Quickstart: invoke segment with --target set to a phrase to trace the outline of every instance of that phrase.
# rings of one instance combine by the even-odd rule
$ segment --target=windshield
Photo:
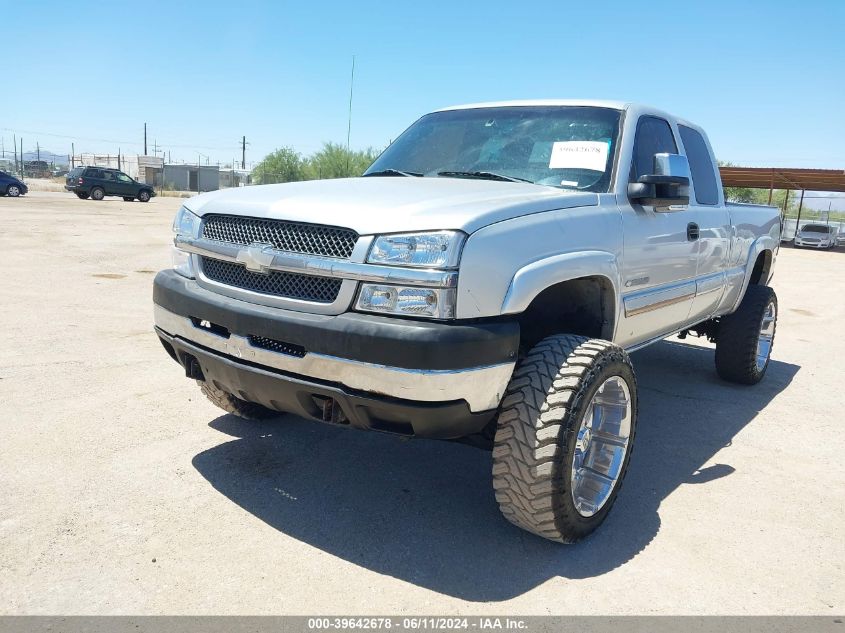
[[[605,108],[565,106],[515,106],[444,111],[426,115],[409,127],[367,170],[368,174],[391,171],[435,177],[444,172],[456,177],[477,175],[481,173],[494,174],[538,184],[585,191],[604,192],[609,190],[620,121],[620,111]]]
[[[805,225],[801,230],[802,232],[825,233],[829,233],[829,227],[824,225]]]

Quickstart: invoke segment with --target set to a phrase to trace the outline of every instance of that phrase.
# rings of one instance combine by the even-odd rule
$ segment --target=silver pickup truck
[[[243,418],[263,418],[282,411],[337,424],[428,438],[459,439],[491,448],[494,492],[504,516],[518,526],[554,541],[573,542],[595,530],[610,510],[627,470],[637,425],[637,384],[628,352],[675,334],[705,336],[715,344],[715,369],[724,380],[753,385],[766,373],[775,332],[778,300],[769,285],[780,240],[781,218],[774,207],[726,204],[708,138],[699,127],[655,109],[626,103],[587,101],[527,101],[453,107],[423,116],[392,143],[360,178],[260,186],[204,194],[188,200],[174,219],[173,269],[160,272],[154,282],[155,326],[165,350],[221,409]]]

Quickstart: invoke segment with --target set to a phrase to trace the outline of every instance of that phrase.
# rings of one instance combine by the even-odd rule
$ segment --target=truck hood
[[[493,223],[520,216],[557,209],[597,205],[599,196],[595,193],[569,192],[550,187],[524,183],[433,177],[366,177],[358,178],[311,181],[235,188],[202,194],[186,201],[185,206],[198,215],[223,214],[269,218],[348,227],[362,235],[382,233],[445,229],[459,229],[469,233]]]

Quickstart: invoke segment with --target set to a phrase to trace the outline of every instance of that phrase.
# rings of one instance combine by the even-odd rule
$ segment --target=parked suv
[[[118,170],[90,166],[73,168],[67,175],[65,189],[73,192],[81,199],[91,198],[95,200],[101,200],[106,196],[120,196],[126,201],[137,199],[142,202],[148,202],[150,198],[156,195],[152,186],[136,181],[126,174]]]

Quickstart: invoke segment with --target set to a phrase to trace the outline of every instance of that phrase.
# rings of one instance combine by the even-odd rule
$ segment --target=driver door
[[[690,226],[694,221],[689,209],[658,212],[654,207],[633,203],[626,197],[619,202],[622,215],[623,233],[623,253],[621,273],[623,307],[616,338],[621,346],[633,346],[672,332],[687,324],[696,289],[696,276],[699,253],[695,233],[690,232]],[[640,176],[652,173],[654,168],[654,155],[658,153],[678,154],[678,144],[672,127],[666,119],[647,115],[638,120],[632,159],[630,181],[635,182]]]
[[[119,191],[119,195],[126,197],[135,197],[137,193],[134,180],[126,174],[121,172],[115,172],[116,180],[116,187]]]

